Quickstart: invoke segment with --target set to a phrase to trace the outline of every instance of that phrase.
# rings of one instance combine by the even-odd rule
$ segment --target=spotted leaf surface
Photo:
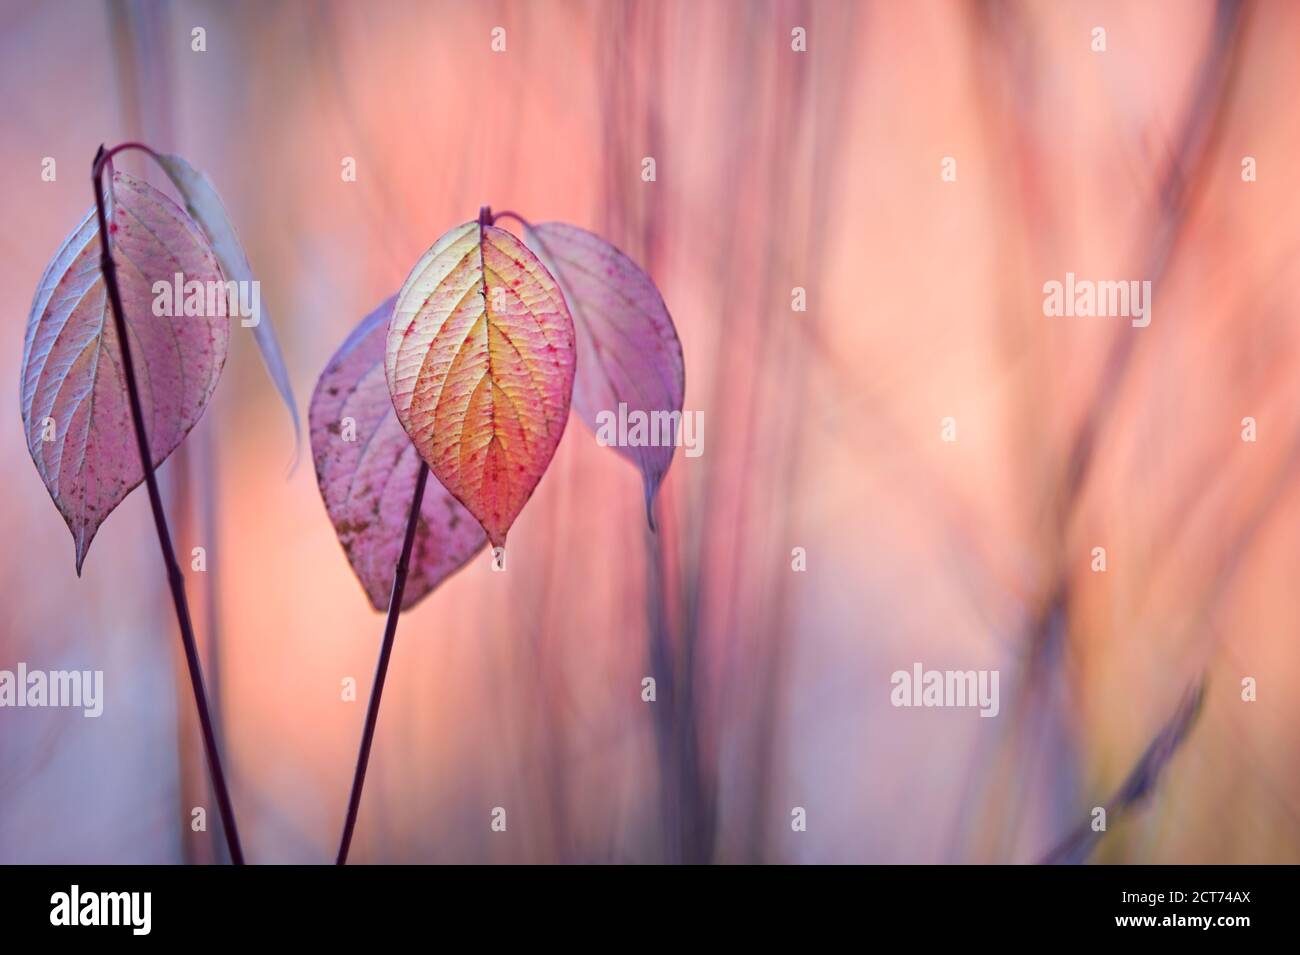
[[[317,479],[327,510],[352,567],[376,610],[387,608],[420,465],[420,458],[396,416],[383,370],[388,321],[396,301],[395,295],[366,317],[334,355],[317,383],[310,405],[309,426]],[[427,480],[403,600],[403,609],[411,608],[482,549],[487,539],[476,519],[433,478]]]
[[[494,547],[504,545],[507,532],[538,484],[563,434],[573,389],[575,358],[573,321],[554,278],[522,242],[505,229],[469,222],[448,232],[422,257],[400,291],[389,328],[386,349],[387,380],[397,416],[436,477],[480,521]]]
[[[122,370],[121,351],[99,263],[101,251],[97,219],[93,209],[60,247],[41,279],[27,322],[21,371],[20,404],[28,447],[39,474],[73,535],[78,574],[98,528],[115,507],[144,479]],[[224,309],[212,309],[213,314],[155,314],[155,282],[173,288],[176,274],[207,289],[224,279],[209,241],[188,215],[167,197],[144,182],[117,171],[107,183],[112,254],[116,266],[145,425],[155,469],[171,454],[200,417],[216,386],[227,352],[230,324]],[[166,294],[159,310],[174,312],[175,295]]]

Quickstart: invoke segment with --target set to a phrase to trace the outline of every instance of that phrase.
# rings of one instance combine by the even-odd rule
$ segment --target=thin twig
[[[422,458],[401,551],[395,572],[383,639],[375,677],[373,683],[343,832],[336,864],[346,864],[356,822],[378,715],[379,708],[400,613],[413,545],[429,471],[428,465]]]
[[[517,213],[508,210],[489,215],[488,224],[494,224],[496,220],[504,218],[510,218],[515,220],[523,227],[531,231],[533,227],[529,221]]]
[[[109,226],[102,183],[103,169],[115,153],[128,148],[137,148],[154,155],[148,148],[135,144],[124,144],[106,152],[102,144],[93,164],[93,181],[101,245],[101,266],[113,314],[114,326],[121,350],[122,366],[141,464],[179,626],[202,732],[205,749],[231,862],[240,866],[244,862],[233,811],[211,720],[182,574],[174,550],[154,470],[142,412],[119,287],[109,239]]]

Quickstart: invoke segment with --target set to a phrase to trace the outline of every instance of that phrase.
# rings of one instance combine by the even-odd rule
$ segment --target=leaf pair
[[[352,564],[376,609],[383,607],[403,534],[401,487],[408,497],[420,464],[405,448],[412,446],[442,485],[424,505],[404,607],[412,605],[482,547],[482,535],[459,534],[461,506],[498,548],[542,477],[564,433],[570,402],[593,430],[603,410],[681,411],[684,377],[681,349],[667,309],[649,277],[618,250],[590,232],[556,223],[524,228],[528,246],[485,216],[448,231],[419,261],[399,292],[362,323],[331,361],[316,388],[310,415],[313,447],[322,494]],[[643,472],[647,509],[672,459],[672,446],[620,448]],[[354,451],[341,446],[343,420],[354,426]],[[382,353],[377,344],[384,317],[389,317]],[[382,360],[388,395],[376,385]]]
[[[145,479],[135,442],[118,341],[100,266],[99,226],[92,209],[59,249],[42,277],[28,318],[21,369],[20,402],[27,444],[35,465],[74,538],[78,575],[97,529],[117,505]],[[113,172],[108,193],[109,230],[154,469],[169,456],[198,421],[214,391],[229,348],[229,315],[204,309],[200,314],[155,314],[157,282],[172,287],[179,273],[182,282],[220,290],[227,278],[252,279],[234,231],[209,182],[178,157],[155,156],[199,215],[198,223],[160,191],[122,172]],[[260,321],[258,331],[264,358],[297,424],[297,414],[270,322]]]

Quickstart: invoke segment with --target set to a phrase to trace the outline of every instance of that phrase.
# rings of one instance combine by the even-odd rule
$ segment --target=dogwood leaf
[[[65,241],[43,274],[28,318],[21,369],[21,410],[28,447],[40,475],[74,537],[78,575],[96,531],[112,510],[144,479],[121,364],[121,351],[100,266],[101,245],[96,215],[93,209]],[[186,314],[174,308],[173,282],[179,272],[184,283],[199,282],[208,290],[224,278],[208,238],[189,216],[160,191],[124,173],[114,172],[108,190],[108,223],[146,430],[155,469],[165,460],[199,419],[214,390],[228,351],[229,321],[224,309],[198,309],[205,314]],[[155,294],[155,282],[167,287],[164,295]]]
[[[546,470],[564,430],[572,395],[575,359],[573,322],[555,279],[517,237],[499,228],[470,221],[449,231],[421,258],[399,293],[387,336],[386,367],[388,384],[397,416],[436,477],[480,521],[494,547],[504,545],[506,534]]]
[[[393,296],[366,317],[336,352],[317,383],[309,409],[309,429],[318,484],[328,512],[351,565],[375,609],[384,610],[388,605],[421,460],[395,413],[386,382],[384,362],[388,321],[397,297]],[[473,516],[434,479],[426,483],[401,609],[409,609],[474,556],[485,545],[485,534]]]
[[[636,263],[609,242],[588,231],[565,223],[549,222],[525,228],[525,239],[559,283],[574,319],[578,353],[573,407],[589,428],[601,435],[601,416],[607,422],[619,420],[622,405],[629,417],[638,412],[644,414],[654,441],[637,445],[615,444],[615,449],[639,468],[643,478],[647,520],[654,529],[653,499],[672,461],[677,441],[684,398],[685,373],[682,349],[671,316],[653,280]]]
[[[252,270],[234,227],[214,186],[208,177],[179,156],[166,154],[155,154],[156,159],[169,177],[184,201],[188,212],[207,235],[223,271],[228,279],[251,284],[254,280]],[[301,441],[299,417],[288,374],[273,325],[259,301],[258,314],[248,317],[264,363],[291,416],[294,432],[294,461],[296,465]]]

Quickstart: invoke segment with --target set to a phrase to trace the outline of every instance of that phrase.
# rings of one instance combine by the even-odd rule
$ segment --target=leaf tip
[[[643,481],[646,515],[649,530],[653,533],[657,533],[657,525],[654,514],[654,506],[661,477],[643,471]]]
[[[294,419],[294,429],[295,433],[293,451],[291,457],[285,476],[286,481],[292,478],[296,472],[300,464],[302,455],[302,448],[301,431],[296,413]]]
[[[81,578],[83,566],[90,546],[90,540],[81,535],[77,534],[75,540],[75,569],[77,578]]]

